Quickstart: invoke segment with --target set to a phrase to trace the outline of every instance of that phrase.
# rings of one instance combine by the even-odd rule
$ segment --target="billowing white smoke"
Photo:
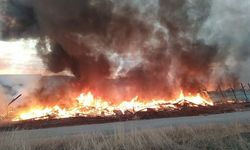
[[[211,8],[210,15],[204,23],[202,27],[199,32],[198,38],[203,39],[207,44],[212,45],[217,45],[219,50],[218,59],[224,59],[224,61],[218,61],[220,62],[219,66],[216,71],[216,74],[224,72],[231,72],[239,75],[241,80],[245,82],[250,82],[250,69],[249,65],[250,61],[250,16],[250,0],[239,0],[241,1],[233,0],[222,0],[224,1],[217,0],[213,0]]]

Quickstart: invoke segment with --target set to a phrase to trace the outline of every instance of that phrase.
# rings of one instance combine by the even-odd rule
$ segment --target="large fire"
[[[83,116],[108,116],[117,115],[117,112],[124,113],[128,111],[132,113],[143,110],[149,108],[157,110],[164,109],[178,109],[178,105],[181,105],[185,103],[192,107],[204,106],[213,105],[213,102],[212,102],[206,98],[203,98],[200,94],[184,96],[183,92],[181,91],[178,98],[174,100],[167,100],[163,99],[147,101],[139,99],[137,96],[129,101],[124,101],[118,104],[113,104],[106,100],[101,98],[96,97],[90,92],[83,93],[79,95],[79,96],[75,98],[75,104],[73,104],[70,107],[64,108],[58,105],[53,106],[49,107],[37,106],[32,106],[32,108],[23,110],[16,115],[12,120],[15,121],[26,120],[30,119],[37,120],[53,118],[55,119],[64,118]]]

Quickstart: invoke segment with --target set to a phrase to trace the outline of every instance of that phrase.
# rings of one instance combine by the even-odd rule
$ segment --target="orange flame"
[[[128,101],[124,101],[119,104],[112,104],[108,101],[101,98],[97,98],[90,92],[80,94],[79,96],[75,98],[76,105],[68,108],[62,108],[58,105],[51,107],[47,107],[45,108],[41,106],[37,106],[31,109],[23,111],[17,114],[12,120],[15,121],[25,120],[32,119],[36,120],[52,118],[58,119],[59,118],[66,118],[80,116],[108,116],[115,115],[115,110],[119,110],[123,113],[126,111],[136,112],[147,108],[151,108],[157,110],[164,108],[165,109],[177,108],[176,104],[188,103],[189,106],[196,107],[200,105],[203,106],[213,105],[213,102],[209,101],[204,98],[199,94],[195,96],[190,95],[185,97],[181,90],[179,97],[175,100],[170,100],[172,101],[162,99],[158,100],[154,100],[148,101],[139,100],[137,96],[132,99],[133,100]]]

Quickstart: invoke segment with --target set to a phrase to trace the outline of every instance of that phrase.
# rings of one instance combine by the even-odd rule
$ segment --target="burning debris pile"
[[[141,102],[136,98],[130,101],[125,101],[118,105],[114,105],[108,104],[108,102],[98,98],[96,98],[89,92],[85,94],[83,93],[78,97],[76,98],[77,102],[77,106],[64,109],[58,106],[43,108],[36,107],[32,109],[21,112],[14,118],[12,122],[7,122],[0,124],[0,131],[6,131],[20,129],[32,129],[54,127],[91,124],[108,123],[120,121],[136,120],[141,119],[167,118],[170,117],[193,116],[223,113],[248,110],[250,109],[250,103],[246,102],[220,103],[213,104],[212,102],[208,101],[200,96],[199,94],[195,96],[184,96],[182,92],[179,97],[179,98],[173,101],[157,100],[153,100],[149,103]]]
[[[163,100],[159,100],[143,101],[138,99],[138,97],[133,98],[131,101],[124,101],[121,103],[116,105],[110,103],[110,101],[99,98],[95,98],[90,91],[87,93],[83,93],[75,99],[75,103],[72,103],[71,106],[66,106],[66,108],[63,108],[58,105],[44,108],[43,106],[34,106],[28,110],[23,110],[19,112],[13,120],[14,121],[26,120],[30,119],[34,120],[55,119],[67,118],[76,117],[83,117],[114,116],[120,116],[124,114],[133,114],[140,111],[145,111],[149,109],[156,111],[165,110],[177,110],[182,108],[183,106],[188,107],[211,106],[213,105],[213,103],[203,98],[198,94],[195,96],[184,96],[182,91],[178,99],[171,101]]]

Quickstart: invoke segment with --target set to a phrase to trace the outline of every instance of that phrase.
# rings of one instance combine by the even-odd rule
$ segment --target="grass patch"
[[[92,134],[84,134],[76,136],[52,138],[46,139],[30,139],[28,135],[17,133],[13,132],[9,133],[0,133],[0,149],[7,150],[82,150],[86,149],[109,150],[126,150],[137,149],[141,150],[148,149],[159,149],[165,150],[169,149],[182,150],[195,150],[206,149],[210,150],[233,149],[239,149],[246,150],[250,149],[250,124],[233,124],[231,125],[206,125],[193,127],[189,126],[179,127],[173,127],[154,129],[132,130],[134,131],[126,132],[121,126],[111,134],[94,133]]]

